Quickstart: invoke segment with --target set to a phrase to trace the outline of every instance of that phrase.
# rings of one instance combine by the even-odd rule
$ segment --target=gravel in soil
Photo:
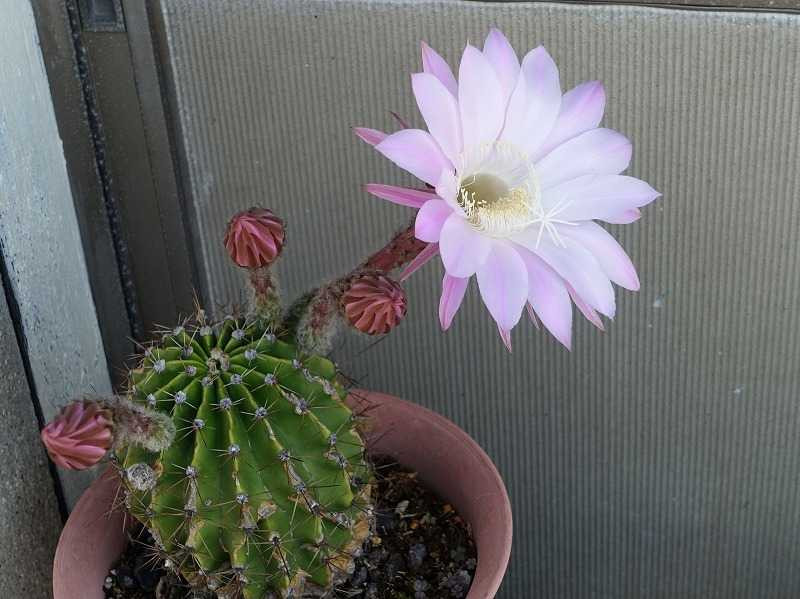
[[[384,459],[378,459],[375,464],[377,477],[376,534],[365,544],[362,555],[356,558],[352,577],[336,588],[332,597],[363,599],[462,599],[467,595],[477,563],[477,554],[469,527],[450,505],[443,502],[419,482],[416,474]],[[145,531],[139,531],[125,553],[105,580],[106,599],[215,599],[214,593],[194,593],[184,581],[165,569],[162,562],[153,558],[154,553]]]

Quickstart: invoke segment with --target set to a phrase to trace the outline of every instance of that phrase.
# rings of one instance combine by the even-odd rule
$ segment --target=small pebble
[[[420,567],[424,561],[427,554],[427,549],[425,545],[421,543],[417,543],[409,548],[409,565],[415,569]]]

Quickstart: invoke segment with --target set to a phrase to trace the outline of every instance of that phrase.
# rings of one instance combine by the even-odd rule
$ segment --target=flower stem
[[[330,350],[334,334],[342,318],[341,296],[348,290],[350,282],[367,273],[378,273],[386,275],[410,262],[428,245],[416,239],[414,233],[414,223],[412,222],[393,236],[386,245],[344,276],[327,283],[299,298],[289,309],[284,325],[290,333],[294,333],[301,351],[308,353],[326,353]]]
[[[394,235],[386,245],[366,260],[363,264],[348,275],[349,278],[361,270],[368,270],[379,271],[386,274],[405,265],[413,260],[428,244],[416,238],[414,232],[414,222],[412,221],[409,225]]]
[[[281,313],[280,296],[277,285],[276,275],[267,267],[247,269],[252,295],[250,299],[250,312],[267,324],[274,326],[279,320]]]

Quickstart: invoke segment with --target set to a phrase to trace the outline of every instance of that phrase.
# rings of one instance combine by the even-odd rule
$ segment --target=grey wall
[[[0,140],[0,247],[9,278],[9,292],[15,297],[36,393],[45,419],[50,419],[67,400],[87,392],[108,393],[110,389],[106,360],[98,328],[71,192],[31,6],[27,0],[0,0]],[[94,473],[62,473],[67,503],[72,505]],[[22,396],[0,399],[10,410]],[[53,488],[41,489],[30,486],[25,492],[51,493]],[[33,483],[19,478],[15,483],[26,486]],[[2,519],[13,518],[12,513],[1,513]]]
[[[39,439],[37,422],[33,403],[8,306],[0,281],[0,345],[4,348],[0,360],[0,474],[0,590],[0,596],[12,598],[21,597],[44,599],[51,596],[51,582],[52,560],[61,526],[61,519],[54,489],[54,482],[48,470],[48,460]]]
[[[544,42],[561,66],[565,85],[597,77],[605,82],[609,98],[606,124],[628,134],[636,144],[631,174],[646,179],[665,194],[663,200],[647,210],[641,222],[615,231],[638,265],[643,283],[640,294],[618,293],[618,316],[604,335],[581,323],[571,354],[528,325],[514,332],[514,355],[507,355],[473,289],[451,332],[441,335],[435,318],[441,267],[430,266],[410,281],[411,314],[395,335],[363,353],[364,343],[349,337],[337,353],[343,367],[368,386],[418,401],[460,422],[488,451],[504,474],[514,505],[517,526],[513,559],[502,597],[589,598],[788,598],[800,595],[800,500],[799,311],[800,272],[797,232],[800,227],[800,16],[607,6],[439,1],[160,0],[164,42],[172,78],[171,105],[177,121],[194,244],[208,300],[219,303],[239,297],[240,277],[227,265],[219,239],[231,212],[253,204],[267,205],[288,218],[290,241],[281,266],[286,289],[293,294],[351,266],[411,215],[365,195],[359,188],[363,182],[411,182],[350,134],[352,124],[391,129],[390,109],[419,122],[410,93],[409,73],[419,69],[418,40],[424,39],[454,59],[467,39],[480,43],[491,25],[503,27],[520,51]]]

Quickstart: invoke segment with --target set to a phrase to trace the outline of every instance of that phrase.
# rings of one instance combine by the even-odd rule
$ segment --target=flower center
[[[525,228],[536,221],[540,205],[540,198],[538,178],[527,156],[508,143],[496,142],[462,154],[459,166],[460,183],[457,202],[464,211],[468,222],[477,230],[494,237],[507,237]]]

